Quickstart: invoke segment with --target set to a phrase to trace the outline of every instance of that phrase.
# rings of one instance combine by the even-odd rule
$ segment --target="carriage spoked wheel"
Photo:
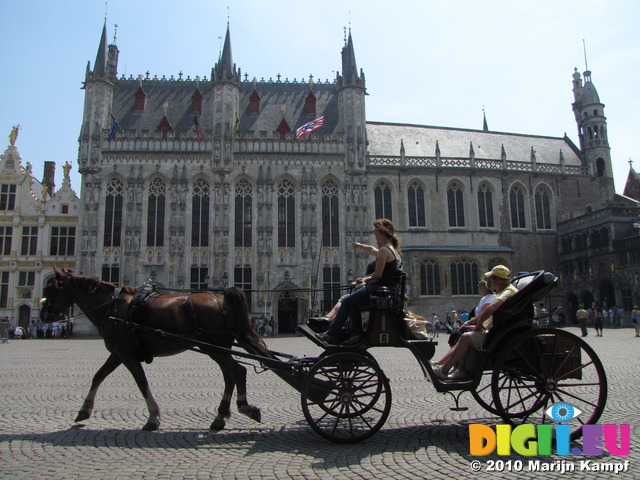
[[[596,423],[603,411],[607,396],[607,382],[605,372],[601,362],[591,347],[579,337],[562,330],[542,328],[531,331],[517,338],[507,346],[498,361],[492,375],[491,389],[496,409],[504,421],[514,426],[526,423],[538,424],[553,423],[555,419],[571,426],[571,438],[576,439],[582,435],[582,425]],[[574,410],[560,409],[560,413],[547,410],[555,404],[567,404]]]
[[[309,371],[305,379],[301,393],[302,409],[307,422],[321,436],[337,443],[356,443],[370,437],[383,426],[389,414],[391,406],[391,392],[388,380],[376,362],[370,357],[355,352],[343,352],[321,358]]]
[[[497,409],[492,393],[492,371],[484,371],[481,379],[476,389],[470,392],[479,405],[483,407],[487,411],[495,415],[500,415]]]

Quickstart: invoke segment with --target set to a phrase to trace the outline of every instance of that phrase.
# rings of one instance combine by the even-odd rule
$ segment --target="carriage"
[[[143,429],[154,430],[159,426],[159,410],[152,397],[140,361],[190,349],[205,353],[221,365],[225,382],[225,392],[211,429],[223,428],[234,386],[238,388],[238,409],[259,422],[260,410],[247,403],[245,369],[233,359],[237,357],[257,361],[300,392],[303,415],[312,429],[328,440],[339,443],[355,443],[369,438],[382,428],[391,412],[392,396],[389,380],[369,350],[374,347],[406,348],[412,353],[426,378],[437,392],[450,394],[459,410],[459,396],[468,391],[481,406],[510,425],[550,423],[550,406],[569,403],[579,415],[562,420],[571,427],[571,439],[581,437],[582,425],[596,423],[603,411],[607,396],[607,381],[602,363],[592,348],[580,338],[564,330],[534,327],[533,303],[556,286],[557,279],[552,273],[543,271],[522,274],[511,281],[519,289],[493,316],[493,324],[482,351],[471,350],[467,360],[468,378],[442,381],[435,375],[431,363],[438,343],[433,338],[413,339],[408,329],[403,304],[405,276],[398,291],[380,290],[371,295],[368,327],[362,341],[352,345],[329,345],[320,340],[309,325],[299,326],[299,332],[323,349],[319,357],[297,357],[284,353],[266,350],[262,341],[255,341],[245,324],[233,335],[229,335],[231,314],[247,317],[246,305],[236,298],[238,292],[218,297],[201,306],[205,293],[161,296],[146,305],[151,308],[164,296],[167,303],[140,322],[131,312],[136,289],[125,293],[105,282],[94,285],[92,294],[82,295],[87,287],[71,272],[59,272],[46,288],[42,314],[45,318],[76,302],[89,317],[100,320],[100,329],[111,355],[96,375],[76,421],[89,418],[97,389],[103,379],[122,362],[131,371],[149,407],[150,418]],[[207,324],[212,312],[222,314],[221,327]],[[97,298],[103,289],[104,303]],[[176,327],[176,319],[184,320]]]

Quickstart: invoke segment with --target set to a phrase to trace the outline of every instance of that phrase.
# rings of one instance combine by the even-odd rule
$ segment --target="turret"
[[[239,127],[239,101],[241,72],[233,62],[231,48],[230,31],[228,24],[223,49],[219,59],[212,70],[211,78],[213,94],[212,108],[213,130],[213,168],[219,171],[230,171],[233,166],[233,152],[232,145],[234,134]]]
[[[107,45],[107,30],[105,21],[94,65],[92,71],[90,63],[88,63],[83,84],[85,95],[83,122],[80,136],[79,163],[79,173],[93,173],[99,169],[100,145],[103,130],[111,127],[110,115],[116,81],[118,54],[118,48],[114,45]]]
[[[599,96],[591,79],[591,73],[588,69],[584,73],[584,87],[579,74],[575,68],[573,76],[573,84],[574,102],[572,106],[577,124],[581,149],[587,166],[592,176],[613,178],[608,138],[606,118],[604,114],[604,104],[600,102]]]
[[[365,166],[366,147],[367,143],[366,137],[365,90],[365,76],[361,69],[358,73],[352,36],[350,30],[342,51],[342,74],[337,74],[338,97],[340,122],[345,132],[346,165],[348,171],[362,171]]]

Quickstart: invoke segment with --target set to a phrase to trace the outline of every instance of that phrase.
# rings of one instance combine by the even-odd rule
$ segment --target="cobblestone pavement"
[[[89,388],[91,378],[108,355],[100,339],[22,340],[0,345],[0,478],[15,479],[236,479],[394,479],[509,478],[640,478],[640,428],[638,422],[640,395],[638,360],[639,338],[635,338],[632,329],[606,330],[603,338],[595,338],[592,332],[586,339],[603,361],[609,382],[609,396],[606,410],[599,423],[632,424],[631,457],[602,456],[590,459],[597,463],[630,462],[628,470],[617,475],[609,472],[487,472],[491,460],[529,460],[523,457],[480,457],[481,472],[472,472],[468,441],[468,423],[501,423],[477,405],[468,392],[461,399],[468,411],[451,411],[451,396],[436,393],[409,352],[403,349],[381,348],[371,350],[392,383],[393,399],[391,413],[383,429],[364,443],[338,446],[321,438],[306,424],[300,404],[300,394],[270,371],[258,373],[249,367],[249,402],[262,408],[262,423],[256,423],[235,411],[223,432],[213,433],[208,430],[223,390],[219,368],[205,356],[191,351],[174,357],[155,359],[151,365],[145,366],[152,390],[162,410],[162,423],[158,432],[141,432],[147,416],[146,407],[129,373],[121,367],[100,388],[92,418],[76,425],[73,420]],[[270,349],[300,356],[316,356],[320,351],[304,337],[267,338]],[[539,457],[543,463],[564,462],[579,465],[580,457]],[[446,337],[441,336],[436,357],[446,351]],[[567,328],[577,334],[578,328]]]

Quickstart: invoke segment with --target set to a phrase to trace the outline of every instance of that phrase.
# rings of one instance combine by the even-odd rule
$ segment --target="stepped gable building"
[[[367,122],[365,105],[366,85],[364,72],[357,67],[354,42],[350,31],[342,50],[342,69],[331,82],[278,76],[267,80],[244,75],[232,58],[231,35],[228,26],[221,54],[208,77],[172,76],[118,76],[118,47],[108,44],[105,25],[94,64],[88,65],[84,82],[85,100],[78,161],[82,179],[82,211],[79,229],[84,239],[78,259],[80,270],[120,284],[138,285],[150,278],[167,287],[190,289],[219,288],[233,284],[248,290],[252,312],[274,316],[280,332],[291,332],[309,311],[327,311],[343,292],[339,288],[363,273],[371,259],[352,248],[352,241],[372,243],[372,221],[380,217],[391,218],[400,233],[413,310],[421,313],[473,307],[477,302],[476,282],[481,274],[500,262],[516,271],[558,268],[557,224],[605,207],[615,195],[604,111],[588,72],[573,75],[578,146],[566,136],[550,137],[488,131],[429,126]],[[296,139],[296,129],[322,116],[322,127]]]
[[[35,179],[30,161],[23,167],[22,159],[16,144],[19,129],[15,126],[10,136],[10,143],[0,158],[0,319],[11,317],[12,326],[23,326],[26,332],[38,320],[39,304],[43,288],[55,266],[76,269],[76,238],[80,207],[80,200],[71,188],[69,176],[70,163],[63,166],[64,176],[61,189],[55,190],[55,162],[44,161],[44,173],[42,182]]]

